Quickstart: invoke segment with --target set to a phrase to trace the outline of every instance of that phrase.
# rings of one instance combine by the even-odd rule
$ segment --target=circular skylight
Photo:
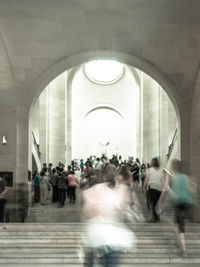
[[[104,84],[116,82],[123,74],[124,68],[123,64],[120,63],[114,60],[93,60],[95,61],[91,61],[85,64],[85,72],[88,77],[93,81],[97,83],[101,83]]]

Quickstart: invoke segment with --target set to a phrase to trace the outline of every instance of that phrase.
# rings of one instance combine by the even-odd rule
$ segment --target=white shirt
[[[101,170],[102,164],[102,162],[100,161],[98,162],[97,163],[95,167],[96,170]]]
[[[148,185],[149,185],[151,189],[155,189],[159,191],[162,191],[163,186],[164,182],[164,173],[163,169],[159,168],[157,169],[152,167],[148,169],[149,178]]]

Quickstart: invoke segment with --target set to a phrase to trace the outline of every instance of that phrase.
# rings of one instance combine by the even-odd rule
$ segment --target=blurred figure
[[[94,167],[93,169],[92,165],[90,161],[87,161],[86,166],[86,168],[84,170],[84,177],[87,178],[89,185],[91,181],[91,177],[95,174]]]
[[[86,231],[87,235],[86,244],[88,246],[88,250],[85,257],[84,266],[90,267],[95,266],[95,259],[102,266],[108,267],[113,266],[117,267],[119,263],[120,257],[120,253],[128,249],[133,245],[134,235],[131,231],[124,226],[120,221],[123,213],[124,202],[126,198],[124,191],[109,185],[109,183],[102,183],[93,185],[90,189],[83,191],[83,213],[87,220],[87,226]]]
[[[140,169],[137,163],[136,162],[133,166],[133,174],[132,172],[133,178],[133,186],[136,190],[138,188],[139,180],[139,171]]]
[[[68,176],[67,175],[68,181],[68,188],[70,203],[75,203],[76,197],[76,188],[78,184],[78,178],[75,176],[73,171],[72,170]]]
[[[194,204],[194,198],[192,188],[190,185],[190,182],[188,176],[182,173],[182,169],[180,160],[174,159],[171,164],[171,171],[170,173],[166,171],[166,177],[165,182],[161,196],[158,205],[163,201],[165,193],[166,193],[169,188],[169,182],[170,184],[170,191],[172,199],[173,199],[175,211],[175,230],[178,242],[177,245],[179,247],[179,251],[180,255],[185,256],[187,256],[186,252],[185,235],[185,228],[184,217],[186,212],[191,208],[192,208],[192,204]]]
[[[41,171],[44,171],[46,174],[47,170],[47,163],[43,163],[43,165]]]
[[[109,163],[107,165],[105,169],[105,180],[108,181],[112,181],[114,182],[116,174],[117,174],[117,169],[115,165],[113,164],[112,160],[109,160]]]
[[[34,202],[37,203],[40,201],[40,179],[39,172],[37,171],[35,171],[33,180],[34,186]]]
[[[68,167],[66,173],[65,173],[67,177],[70,173],[72,168],[71,165],[68,165]]]
[[[48,187],[50,187],[50,186],[47,176],[45,176],[45,173],[46,172],[42,171],[40,173],[40,196],[41,204],[44,205],[48,204],[47,200],[48,194]]]
[[[81,175],[84,171],[84,162],[82,158],[80,161],[80,163]]]
[[[67,189],[68,185],[68,181],[66,175],[65,176],[64,171],[61,167],[60,170],[58,174],[57,180],[58,186],[58,193],[59,207],[61,208],[63,207],[65,202]]]
[[[160,222],[160,217],[157,213],[156,208],[157,203],[161,195],[161,192],[163,188],[164,182],[164,172],[162,168],[160,168],[159,162],[157,158],[153,158],[151,161],[151,165],[152,167],[148,169],[148,170],[144,184],[143,190],[144,190],[145,194],[149,186],[149,194],[152,211],[152,217],[150,221],[149,220],[150,223],[155,222],[155,223]]]
[[[52,170],[51,178],[51,182],[53,191],[52,196],[52,201],[53,203],[58,201],[58,175],[55,168]]]
[[[102,166],[102,162],[100,158],[97,158],[96,160],[97,162],[95,166],[95,173],[97,177],[98,182],[102,182],[102,171],[101,170]]]
[[[127,197],[124,199],[124,203],[128,204],[132,207],[134,203],[133,200],[132,191],[131,187],[132,183],[131,174],[127,166],[122,166],[120,169],[118,176],[116,178],[117,182],[117,186],[120,186],[124,191],[124,195]]]
[[[140,173],[141,177],[142,187],[143,188],[146,175],[146,168],[145,164],[142,164],[141,166]]]
[[[8,189],[6,187],[6,183],[3,178],[3,177],[0,176],[0,223],[3,222],[4,222],[4,212],[5,204],[7,200],[6,193],[7,195]]]

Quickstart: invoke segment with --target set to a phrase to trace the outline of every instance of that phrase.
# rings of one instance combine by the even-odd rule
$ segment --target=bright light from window
[[[88,62],[90,63],[85,64],[85,72],[88,77],[93,81],[99,83],[112,83],[117,81],[123,74],[124,68],[123,64],[113,60],[97,60],[93,61]]]

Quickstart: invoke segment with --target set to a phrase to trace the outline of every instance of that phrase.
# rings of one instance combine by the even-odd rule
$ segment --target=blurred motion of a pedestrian
[[[178,251],[181,256],[187,256],[186,250],[185,235],[185,218],[186,212],[187,212],[191,209],[193,204],[194,204],[194,194],[193,189],[191,185],[190,180],[188,176],[182,172],[182,165],[180,161],[176,159],[173,159],[171,164],[171,168],[170,172],[166,172],[166,179],[163,190],[158,205],[162,202],[166,193],[169,192],[174,203],[175,215],[175,231],[177,238],[177,243]]]
[[[83,214],[85,217],[87,223],[86,230],[86,241],[84,265],[88,267],[95,266],[95,261],[102,266],[113,266],[117,267],[119,263],[120,259],[120,254],[125,251],[132,247],[133,244],[136,239],[135,238],[134,233],[129,230],[120,220],[121,216],[123,212],[124,201],[124,192],[115,187],[112,183],[99,183],[101,184],[96,184],[91,187],[83,192]]]

